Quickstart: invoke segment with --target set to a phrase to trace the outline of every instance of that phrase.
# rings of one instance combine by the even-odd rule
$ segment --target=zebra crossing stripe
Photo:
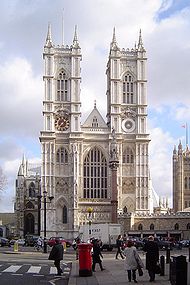
[[[50,267],[50,274],[57,274],[57,270],[56,267]]]
[[[19,265],[12,265],[10,266],[1,272],[10,272],[14,273],[19,270],[22,266],[23,265],[17,266]]]
[[[39,273],[40,272],[41,266],[31,266],[26,273]]]

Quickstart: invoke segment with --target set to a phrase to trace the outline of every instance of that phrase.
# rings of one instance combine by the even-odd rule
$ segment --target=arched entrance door
[[[29,234],[34,234],[34,216],[30,213],[29,213],[25,216],[24,231],[24,235]]]

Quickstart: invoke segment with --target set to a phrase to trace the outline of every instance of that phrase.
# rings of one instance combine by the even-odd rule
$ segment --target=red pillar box
[[[92,244],[86,243],[80,243],[79,245],[78,243],[79,259],[79,276],[92,276],[92,258],[91,254]]]

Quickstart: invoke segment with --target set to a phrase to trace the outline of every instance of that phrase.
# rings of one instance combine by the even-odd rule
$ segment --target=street
[[[64,259],[62,263],[63,275],[58,277],[56,274],[56,269],[54,266],[53,261],[48,260],[49,253],[38,252],[34,251],[34,247],[25,247],[19,248],[19,252],[13,252],[13,248],[4,247],[0,247],[0,285],[39,285],[43,284],[62,285],[68,285],[72,262],[76,260],[76,254],[74,250],[70,247],[64,254]],[[112,252],[103,251],[104,261],[115,262],[115,250]],[[181,250],[171,250],[171,256],[176,255],[186,255],[188,261],[189,255],[188,247]],[[160,253],[160,257],[162,255],[166,256],[166,251],[161,249]],[[139,251],[140,255],[144,257],[144,252]]]
[[[72,259],[76,257],[73,249],[68,249],[69,252],[64,254],[64,259],[61,264],[62,264],[63,273],[62,276],[56,276],[57,272],[53,262],[48,260],[49,253],[37,252],[31,247],[20,247],[18,252],[13,252],[13,248],[4,247],[0,247],[0,284],[5,285],[39,285],[37,284],[67,285],[69,280],[69,276],[71,268]]]

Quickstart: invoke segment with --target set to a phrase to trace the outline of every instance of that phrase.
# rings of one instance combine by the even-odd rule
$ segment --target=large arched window
[[[107,198],[107,176],[108,176],[107,172],[108,172],[106,159],[101,150],[100,150],[96,147],[92,148],[87,155],[84,160],[84,174],[83,172],[84,180],[84,198]]]
[[[65,164],[63,163],[68,163],[68,154],[67,150],[63,147],[62,147],[58,149],[56,156],[56,162],[58,163]]]
[[[68,78],[67,80],[66,75],[64,71],[61,71],[58,76],[57,83],[57,96],[56,100],[59,101],[68,101]]]
[[[134,163],[134,155],[132,149],[129,147],[128,147],[124,150],[123,155],[123,163]]]
[[[123,79],[123,103],[127,104],[131,104],[135,103],[134,100],[134,81],[133,77],[129,74],[126,74]]]
[[[31,197],[31,198],[35,197],[35,186],[34,182],[31,182],[29,186],[29,197]]]

